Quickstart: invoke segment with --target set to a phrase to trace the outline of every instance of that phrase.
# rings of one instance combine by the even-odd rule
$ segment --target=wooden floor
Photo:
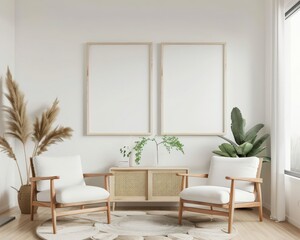
[[[233,239],[236,240],[300,240],[300,229],[297,228],[290,224],[285,222],[277,223],[268,219],[268,214],[265,213],[265,217],[263,222],[258,222],[258,218],[256,210],[247,209],[245,210],[235,210],[234,225],[238,232],[238,236]],[[13,221],[4,226],[0,227],[0,240],[33,240],[40,239],[36,236],[35,231],[36,227],[44,221],[50,218],[50,210],[45,208],[40,208],[33,222],[30,221],[30,215],[21,215],[17,207],[4,213],[0,214],[0,216],[15,216],[16,220]]]

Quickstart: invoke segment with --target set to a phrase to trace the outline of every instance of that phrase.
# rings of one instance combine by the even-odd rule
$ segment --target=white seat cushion
[[[230,193],[230,188],[225,187],[213,186],[193,186],[195,187],[190,187],[183,190],[180,194],[180,198],[186,200],[201,202],[211,203],[218,204],[225,204],[229,203]],[[255,201],[255,194],[250,192],[241,190],[239,189],[235,189],[235,202],[251,202]]]
[[[56,195],[56,199],[57,203],[73,203],[89,201],[97,201],[107,199],[109,196],[109,192],[102,188],[93,186],[88,186],[79,185],[75,186],[55,189]],[[50,190],[46,190],[44,191],[38,192],[37,196],[37,200],[40,201],[50,202]]]

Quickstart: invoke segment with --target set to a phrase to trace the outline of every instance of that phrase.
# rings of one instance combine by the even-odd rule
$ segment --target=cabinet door
[[[148,199],[154,201],[178,201],[179,199],[179,194],[181,190],[181,182],[182,178],[176,175],[176,173],[187,173],[187,170],[183,169],[178,170],[174,169],[170,170],[153,170],[149,171],[148,176]]]
[[[134,171],[126,170],[116,170],[111,172],[115,175],[112,177],[111,188],[111,193],[112,201],[116,200],[137,201],[143,201],[147,199],[147,171],[145,170],[132,170]]]

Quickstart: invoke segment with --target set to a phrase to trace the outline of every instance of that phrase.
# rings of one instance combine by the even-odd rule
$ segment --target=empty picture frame
[[[139,43],[87,43],[87,135],[151,135],[151,92],[152,58],[152,43]]]
[[[225,79],[226,57],[226,47],[225,43],[161,43],[161,135],[225,135]]]

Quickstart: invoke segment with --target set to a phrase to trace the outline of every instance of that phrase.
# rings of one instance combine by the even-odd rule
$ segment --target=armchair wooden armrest
[[[231,177],[228,176],[224,177],[228,180],[230,180],[245,181],[255,183],[262,183],[263,181],[263,179],[261,178],[247,178],[235,177]]]
[[[208,178],[208,174],[197,174],[181,173],[176,173],[176,175],[182,177],[181,187],[181,191],[182,190],[187,187],[188,183],[187,178],[190,177],[206,178]]]
[[[54,204],[56,200],[55,199],[55,195],[54,180],[59,179],[61,178],[58,176],[47,176],[45,177],[31,177],[30,180],[31,184],[32,182],[31,189],[31,196],[32,200],[34,197],[34,193],[35,195],[37,191],[36,186],[36,182],[38,181],[45,180],[49,180],[50,186],[50,193],[51,205],[53,205]]]
[[[175,174],[178,176],[187,177],[197,177],[204,178],[208,178],[208,174],[190,174],[180,173]]]
[[[60,177],[58,176],[48,176],[44,177],[31,177],[30,180],[31,182],[35,182],[43,180],[51,180],[60,179]]]
[[[108,180],[110,176],[114,176],[113,175],[112,173],[84,173],[83,176],[84,178],[93,177],[98,177],[103,176],[104,178],[104,187],[108,192],[109,190],[109,180]]]
[[[84,173],[83,176],[84,178],[93,177],[108,176],[113,176],[113,174],[111,173]]]

